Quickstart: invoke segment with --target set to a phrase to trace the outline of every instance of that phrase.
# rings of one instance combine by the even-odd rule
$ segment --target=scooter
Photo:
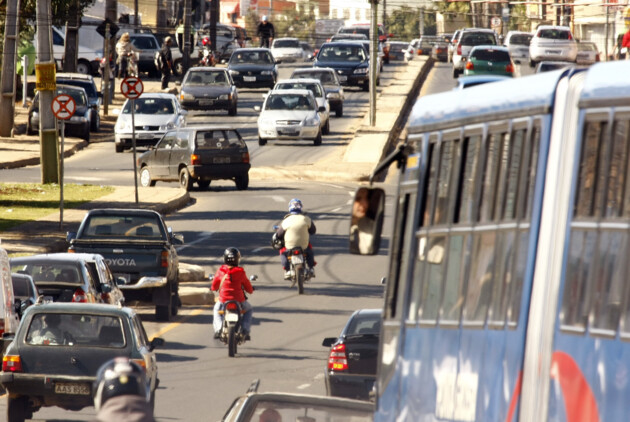
[[[285,250],[286,255],[289,262],[291,278],[291,288],[297,285],[299,295],[304,293],[304,285],[306,281],[310,280],[311,276],[311,272],[306,264],[306,257],[304,251],[301,247],[293,247],[295,248]],[[277,250],[284,248],[284,241],[276,236],[275,232],[272,238],[272,247]],[[278,230],[278,226],[274,226],[274,230]]]

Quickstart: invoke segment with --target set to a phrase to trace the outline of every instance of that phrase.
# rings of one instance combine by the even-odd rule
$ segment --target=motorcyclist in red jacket
[[[238,266],[240,261],[241,255],[238,249],[233,247],[229,247],[223,252],[224,264],[217,271],[214,276],[211,289],[219,292],[219,301],[215,302],[214,311],[213,326],[215,339],[219,338],[223,323],[223,316],[218,313],[226,301],[233,300],[240,302],[242,308],[245,312],[243,316],[242,325],[242,330],[246,340],[250,340],[250,333],[252,318],[252,307],[247,300],[245,293],[253,294],[253,287],[243,268]]]

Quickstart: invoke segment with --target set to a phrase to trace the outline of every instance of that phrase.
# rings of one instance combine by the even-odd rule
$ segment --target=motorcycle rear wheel
[[[295,276],[297,280],[298,293],[301,294],[305,293],[304,292],[304,269],[303,265],[299,265],[295,267]]]
[[[237,352],[237,336],[236,332],[235,327],[230,327],[228,333],[228,349],[229,357],[234,357]]]

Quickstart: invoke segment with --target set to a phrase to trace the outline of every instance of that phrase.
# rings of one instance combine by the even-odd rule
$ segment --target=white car
[[[271,47],[271,52],[276,62],[276,63],[289,62],[304,61],[304,52],[298,38],[278,38],[273,40]]]
[[[577,54],[577,43],[574,38],[569,27],[564,26],[540,25],[536,31],[530,43],[529,51],[530,55],[530,66],[534,68],[539,61],[560,61],[575,62]]]
[[[318,114],[322,109],[318,109],[317,102],[311,91],[304,89],[293,89],[289,90],[273,90],[267,95],[258,118],[258,127],[259,145],[264,146],[269,139],[292,140],[299,140],[303,139],[312,140],[316,146],[321,145],[322,139],[322,122]],[[258,105],[254,109],[259,110]]]
[[[596,62],[600,61],[600,54],[598,50],[597,45],[593,42],[580,41],[577,45],[578,50],[576,57],[576,63],[582,65],[590,65]]]
[[[187,111],[182,108],[176,96],[170,93],[143,93],[141,97],[134,100],[135,109],[134,116],[136,146],[154,146],[168,130],[181,126],[185,120]],[[114,126],[115,136],[115,146],[116,152],[122,152],[127,148],[131,148],[133,136],[132,125],[132,101],[126,100]]]
[[[298,79],[291,79],[278,81],[274,87],[273,90],[283,89],[281,90],[292,89],[306,89],[312,92],[317,102],[318,110],[325,109],[319,112],[320,119],[322,122],[322,134],[325,135],[329,134],[330,130],[330,124],[329,120],[330,114],[330,107],[326,97],[325,89],[319,79],[308,78],[302,78]]]
[[[520,64],[521,62],[528,63],[530,58],[529,51],[529,47],[533,34],[528,32],[518,31],[509,31],[505,37],[504,44],[509,50],[510,55],[514,63]]]

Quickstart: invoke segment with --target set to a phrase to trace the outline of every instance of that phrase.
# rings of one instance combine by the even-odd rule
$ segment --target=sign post
[[[135,193],[135,199],[136,205],[139,201],[138,196],[138,180],[136,157],[136,147],[135,124],[135,99],[139,98],[143,92],[143,84],[140,78],[134,77],[126,77],[121,83],[120,89],[122,94],[127,98],[131,100],[131,113],[132,135],[133,161]]]
[[[60,94],[54,98],[51,104],[51,108],[53,113],[60,123],[61,138],[60,153],[59,179],[60,193],[60,222],[59,229],[63,230],[63,221],[64,199],[63,193],[64,181],[64,144],[65,136],[64,132],[65,126],[65,120],[70,119],[74,114],[76,110],[76,103],[70,95],[66,94]]]

